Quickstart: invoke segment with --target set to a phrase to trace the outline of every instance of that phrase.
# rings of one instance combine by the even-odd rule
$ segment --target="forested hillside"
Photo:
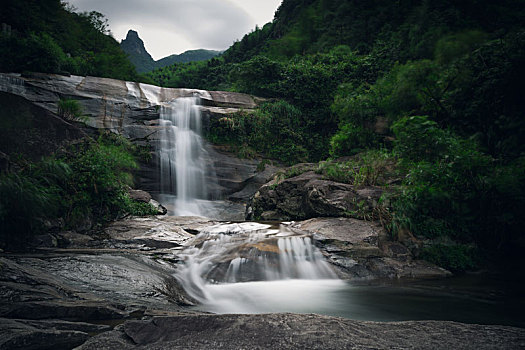
[[[230,144],[246,157],[258,153],[290,163],[349,157],[366,160],[369,173],[379,172],[393,162],[402,180],[384,199],[385,210],[379,214],[394,235],[406,232],[435,242],[421,253],[428,259],[454,270],[475,266],[480,252],[488,250],[501,252],[518,251],[523,241],[525,201],[525,117],[525,93],[522,83],[525,79],[525,1],[380,1],[284,0],[271,23],[255,30],[233,45],[220,57],[205,62],[169,66],[151,73],[150,77],[162,86],[241,91],[278,100],[265,104],[255,115],[243,114],[232,115],[213,127],[210,140]],[[352,183],[359,174],[353,174],[359,160],[322,163],[322,173]]]
[[[0,72],[21,72],[28,71],[50,73],[67,73],[85,76],[87,75],[114,78],[126,80],[136,80],[137,76],[134,66],[131,64],[115,39],[110,36],[106,20],[102,14],[95,11],[87,13],[77,13],[66,3],[59,0],[8,0],[3,2],[0,18],[2,25],[2,31],[0,35],[0,45],[2,52],[0,56]]]

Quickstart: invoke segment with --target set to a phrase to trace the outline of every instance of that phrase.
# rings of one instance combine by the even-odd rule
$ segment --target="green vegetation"
[[[267,102],[254,112],[241,112],[212,121],[208,137],[212,142],[229,144],[235,149],[240,157],[249,158],[255,155],[255,149],[271,158],[279,159],[289,164],[297,163],[308,158],[307,150],[300,146],[303,142],[304,131],[295,127],[301,123],[299,110],[288,103],[281,101]]]
[[[100,76],[128,80],[134,80],[138,79],[135,69],[114,38],[110,36],[107,26],[107,21],[101,13],[94,11],[87,13],[75,13],[71,6],[58,0],[29,0],[25,1],[9,0],[2,7],[0,14],[0,22],[7,25],[6,29],[0,33],[0,45],[2,52],[0,59],[0,71],[7,72],[18,72],[31,71],[36,72]]]
[[[381,1],[371,2],[323,0],[284,0],[277,12],[273,22],[255,30],[233,45],[221,56],[205,62],[173,65],[150,73],[149,78],[164,86],[238,91],[279,100],[266,104],[253,114],[243,113],[225,118],[212,127],[210,138],[213,142],[233,144],[248,154],[258,153],[292,163],[333,159],[320,164],[318,171],[328,178],[350,183],[382,185],[394,173],[396,186],[390,186],[383,210],[387,226],[395,237],[400,230],[408,230],[417,237],[429,242],[424,254],[429,259],[454,270],[473,268],[479,260],[474,256],[490,253],[516,255],[523,240],[525,197],[525,144],[521,139],[525,132],[523,81],[525,77],[525,5],[523,1]],[[271,105],[286,106],[286,113],[281,109],[269,110]]]
[[[426,247],[424,247],[420,255],[421,258],[454,272],[476,269],[479,263],[479,254],[474,246],[461,244],[452,244],[448,245],[442,244],[436,244]]]
[[[323,174],[326,179],[349,184],[356,186],[383,186],[387,185],[387,181],[395,177],[397,172],[396,159],[388,152],[384,150],[369,150],[354,157],[348,161],[326,161],[320,162],[316,173]]]
[[[525,123],[525,102],[523,84],[525,77],[525,5],[524,0],[485,1],[430,1],[416,0],[363,2],[355,0],[284,0],[276,13],[274,21],[249,33],[220,56],[206,61],[174,64],[149,73],[147,79],[163,86],[238,91],[269,98],[255,112],[244,111],[212,121],[207,136],[212,142],[231,145],[241,156],[252,157],[258,154],[292,164],[306,161],[321,162],[318,171],[327,178],[359,185],[390,186],[385,196],[382,221],[394,237],[406,230],[425,243],[421,256],[453,270],[471,269],[487,254],[517,256],[523,249],[525,218]],[[11,2],[1,14],[1,21],[12,26],[13,32],[0,35],[1,46],[7,54],[0,58],[1,70],[63,72],[133,79],[134,72],[113,39],[106,35],[105,19],[98,13],[76,14],[68,11],[56,0]],[[44,187],[28,168],[4,176],[3,188],[32,189],[31,193],[19,193],[16,198],[30,199],[37,219],[40,208],[55,208],[55,202],[42,200],[59,192],[70,202],[57,208],[68,208],[68,222],[74,222],[86,212],[108,218],[121,209],[113,207],[128,177],[126,173],[133,163],[119,151],[120,147],[100,141],[95,149],[91,143],[78,147],[78,158],[59,158],[76,174],[84,174],[78,183],[80,196],[60,185]],[[2,206],[0,215],[17,218]],[[75,116],[73,105],[62,110]],[[39,223],[27,219],[24,225],[34,226]]]
[[[132,170],[137,168],[136,158],[137,148],[124,139],[112,134],[99,136],[97,141],[88,139],[70,146],[58,155],[42,159],[38,162],[30,162],[19,158],[14,170],[0,175],[0,242],[13,248],[24,243],[33,234],[43,232],[47,221],[60,218],[64,221],[66,228],[84,231],[96,229],[101,225],[126,213],[134,215],[148,215],[156,213],[153,207],[146,203],[135,202],[130,199],[127,190],[133,181]]]
[[[58,103],[58,115],[64,119],[73,120],[85,121],[86,117],[83,114],[82,107],[77,100],[67,99],[61,99]]]

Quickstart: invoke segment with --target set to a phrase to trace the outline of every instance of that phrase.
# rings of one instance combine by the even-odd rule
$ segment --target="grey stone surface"
[[[359,321],[309,314],[264,314],[262,315],[196,315],[190,316],[155,318],[145,321],[127,321],[119,330],[94,337],[78,348],[84,350],[109,348],[107,346],[118,346],[125,349],[357,349],[518,349],[525,346],[525,330],[511,327],[464,324],[444,321],[419,321],[386,323]]]
[[[414,259],[408,249],[402,244],[389,240],[387,234],[379,222],[359,220],[351,218],[315,218],[292,223],[288,227],[311,234],[328,261],[338,268],[340,277],[353,280],[359,280],[413,278],[443,278],[452,275],[449,271],[424,261]]]
[[[8,349],[12,350],[17,349],[25,350],[48,349],[70,349],[76,346],[83,344],[89,337],[88,333],[75,330],[62,329],[58,327],[36,327],[30,324],[8,319],[0,318],[0,349]]]
[[[159,106],[179,97],[198,96],[206,106],[206,113],[213,115],[216,113],[220,115],[240,109],[253,109],[257,105],[254,98],[245,94],[221,91],[217,92],[193,89],[179,89],[163,88],[151,85],[133,82],[129,82],[106,78],[92,77],[68,76],[32,73],[27,75],[23,75],[12,73],[0,73],[0,91],[21,97],[53,113],[57,112],[59,100],[66,98],[75,99],[82,105],[84,113],[88,118],[87,122],[90,126],[100,129],[107,129],[130,138],[143,137],[149,130],[144,130],[144,121],[158,119],[160,110]],[[133,127],[142,128],[144,132],[139,132]]]

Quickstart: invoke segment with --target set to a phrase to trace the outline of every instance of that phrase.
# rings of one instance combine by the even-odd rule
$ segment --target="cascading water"
[[[317,248],[313,245],[310,237],[292,232],[283,227],[278,228],[256,223],[242,223],[212,226],[197,236],[193,246],[186,248],[181,255],[185,262],[178,269],[176,277],[189,295],[198,302],[201,308],[207,311],[223,313],[254,313],[284,311],[313,312],[323,307],[323,303],[331,303],[330,298],[325,299],[331,292],[336,292],[345,285],[334,273]]]
[[[201,134],[201,116],[197,97],[186,97],[177,99],[161,107],[160,119],[161,137],[159,153],[160,171],[161,201],[165,204],[173,215],[182,216],[209,216],[209,211],[205,204],[209,196],[208,190],[209,182],[214,180],[213,171],[206,166],[210,163]]]

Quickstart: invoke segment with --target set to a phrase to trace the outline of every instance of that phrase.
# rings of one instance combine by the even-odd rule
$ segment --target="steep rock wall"
[[[58,104],[61,99],[73,99],[79,102],[86,117],[86,123],[90,130],[105,130],[122,135],[136,143],[151,146],[154,150],[158,147],[160,131],[159,120],[161,105],[180,97],[198,96],[201,100],[203,121],[203,128],[209,128],[209,118],[217,118],[243,109],[248,110],[257,107],[257,100],[249,95],[231,92],[164,88],[146,84],[95,77],[68,76],[34,73],[26,74],[0,73],[0,92],[7,96],[14,96],[18,99],[23,98],[26,103],[48,112],[47,115],[57,118]],[[219,182],[219,192],[226,196],[242,190],[243,185],[255,177],[258,161],[241,161],[230,154],[210,145],[210,151]],[[142,189],[154,192],[158,190],[157,160],[154,152],[152,162],[143,166],[140,175]]]

